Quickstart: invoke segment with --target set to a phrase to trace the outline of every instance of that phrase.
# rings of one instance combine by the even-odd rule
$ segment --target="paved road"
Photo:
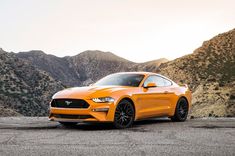
[[[216,155],[220,156],[227,155],[235,156],[235,118],[225,119],[195,119],[182,123],[174,123],[166,119],[154,119],[137,122],[133,128],[122,130],[113,129],[110,124],[80,124],[75,127],[69,128],[64,127],[54,122],[50,122],[45,118],[32,118],[21,117],[17,118],[0,118],[0,156],[4,156],[21,155],[25,156],[38,155],[53,155],[57,156],[74,155],[139,155],[143,156],[146,155],[188,155]]]

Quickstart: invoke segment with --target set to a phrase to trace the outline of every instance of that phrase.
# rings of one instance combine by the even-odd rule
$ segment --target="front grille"
[[[57,118],[61,118],[72,119],[83,119],[94,118],[90,115],[73,115],[59,114],[54,114],[53,116]]]
[[[51,103],[51,107],[66,108],[88,108],[89,106],[89,105],[85,100],[79,99],[54,99]]]

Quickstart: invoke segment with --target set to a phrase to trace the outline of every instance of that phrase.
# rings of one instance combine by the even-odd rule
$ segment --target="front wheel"
[[[184,98],[180,98],[177,103],[174,116],[172,117],[171,118],[172,121],[178,122],[182,122],[186,120],[187,118],[189,108],[187,100]]]
[[[114,126],[119,129],[121,129],[131,127],[134,121],[135,115],[135,111],[133,106],[132,103],[127,100],[122,100],[117,106],[116,108],[114,120]]]

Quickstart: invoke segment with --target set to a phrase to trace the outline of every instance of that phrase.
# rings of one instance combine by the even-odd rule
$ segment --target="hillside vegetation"
[[[39,70],[27,62],[18,58],[14,54],[3,52],[5,51],[1,50],[0,55],[0,75],[1,73],[0,82],[0,116],[23,114],[29,116],[42,116],[47,114],[48,108],[48,104],[53,93],[63,88],[63,85],[59,81],[57,82],[44,71]]]
[[[176,81],[181,83],[185,83],[189,85],[193,92],[193,102],[192,115],[197,117],[210,116],[235,116],[235,50],[235,29],[230,31],[216,36],[210,40],[204,42],[202,46],[194,51],[193,53],[166,63],[163,63],[157,71],[171,78]]]
[[[224,117],[231,116],[235,116],[235,29],[218,35],[207,41],[203,42],[202,46],[197,49],[191,54],[169,61],[164,58],[143,63],[135,63],[115,55],[111,52],[93,51],[86,51],[74,56],[58,57],[46,54],[41,51],[35,51],[15,53],[8,53],[0,49],[0,71],[1,75],[0,80],[0,116],[16,115],[37,116],[47,115],[48,104],[51,97],[54,93],[63,88],[73,86],[81,86],[88,85],[109,74],[124,71],[145,71],[156,72],[167,76],[177,82],[183,84],[188,84],[193,93],[193,104],[190,116],[197,117],[206,117],[210,116],[215,117],[219,116]]]

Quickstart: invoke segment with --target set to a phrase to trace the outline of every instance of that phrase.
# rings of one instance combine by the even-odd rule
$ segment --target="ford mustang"
[[[173,121],[185,121],[191,106],[191,92],[186,85],[180,86],[168,78],[159,74],[147,72],[123,72],[109,75],[103,78],[92,85],[84,87],[76,87],[63,90],[56,93],[52,98],[50,105],[50,110],[49,119],[52,121],[57,121],[66,126],[70,125],[74,125],[80,122],[112,122],[116,128],[126,128],[132,126],[134,121],[154,117],[169,117]]]

